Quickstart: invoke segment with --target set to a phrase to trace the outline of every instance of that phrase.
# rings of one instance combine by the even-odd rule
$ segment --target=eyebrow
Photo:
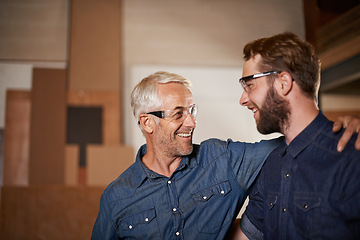
[[[178,106],[173,109],[171,110],[176,110],[183,109],[187,108],[182,106]]]

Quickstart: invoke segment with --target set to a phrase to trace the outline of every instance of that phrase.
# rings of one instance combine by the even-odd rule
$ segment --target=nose
[[[248,95],[246,91],[243,91],[242,95],[241,96],[239,101],[240,105],[245,106],[248,104],[249,100]]]
[[[195,119],[191,114],[187,114],[186,119],[185,117],[184,124],[185,126],[189,126],[193,128],[195,128],[196,124],[196,120]]]

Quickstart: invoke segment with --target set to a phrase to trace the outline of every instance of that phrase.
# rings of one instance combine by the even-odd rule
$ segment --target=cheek
[[[170,122],[164,126],[163,129],[164,134],[170,137],[170,138],[174,138],[178,129],[180,128],[180,125],[178,124],[172,123],[174,122]]]
[[[258,88],[256,89],[248,95],[250,101],[259,106],[262,106],[266,99],[267,93],[268,93],[268,89],[262,88]]]
[[[261,94],[256,93],[253,93],[249,94],[249,101],[258,106],[262,105],[262,101],[263,103],[261,96]]]

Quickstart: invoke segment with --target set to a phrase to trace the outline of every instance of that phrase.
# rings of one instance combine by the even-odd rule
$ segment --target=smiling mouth
[[[258,111],[256,108],[255,108],[250,109],[249,107],[249,111],[250,110],[254,113]]]
[[[189,130],[191,131],[187,133],[177,133],[177,136],[181,137],[186,138],[191,136],[193,130]]]

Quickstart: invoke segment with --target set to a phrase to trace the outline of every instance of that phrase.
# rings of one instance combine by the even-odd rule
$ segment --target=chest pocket
[[[231,187],[228,181],[226,181],[221,183],[220,183],[207,188],[200,191],[194,194],[193,195],[193,199],[196,201],[204,202],[208,201],[211,197],[216,196],[224,196],[230,192],[231,191]]]
[[[228,210],[229,205],[226,201],[228,198],[228,194],[232,191],[229,181],[225,181],[208,187],[192,194],[193,199],[196,203],[196,211],[199,217],[199,221],[197,223],[199,232],[210,233],[214,233],[218,232],[224,223],[227,223],[227,221],[231,221],[231,217],[228,216],[229,208]]]
[[[130,216],[123,219],[119,222],[120,234],[121,238],[134,237],[137,239],[153,239],[159,236],[158,228],[156,221],[156,212],[154,208],[153,208],[138,213]]]
[[[318,232],[321,228],[321,198],[320,194],[312,193],[299,192],[294,194],[294,204],[295,208],[294,213],[294,218],[296,222],[298,228],[305,236],[309,237],[313,234]]]

